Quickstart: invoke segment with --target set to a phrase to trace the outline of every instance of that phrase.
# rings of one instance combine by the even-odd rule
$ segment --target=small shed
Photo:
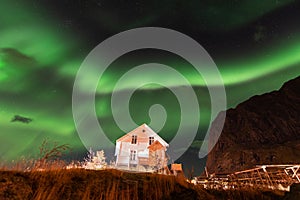
[[[179,174],[183,174],[182,165],[183,164],[172,164],[171,167],[171,172],[176,176]]]

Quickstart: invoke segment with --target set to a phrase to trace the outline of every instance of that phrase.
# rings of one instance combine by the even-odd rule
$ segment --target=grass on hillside
[[[171,200],[221,199],[251,199],[255,200],[262,199],[280,199],[283,197],[271,192],[266,192],[248,189],[246,190],[230,190],[226,191],[222,190],[205,190],[200,186],[195,186],[187,182],[183,179],[179,179],[174,176],[146,173],[132,173],[110,169],[102,170],[68,169],[62,169],[58,170],[51,170],[39,171],[35,170],[26,172],[13,170],[0,170],[0,200],[23,199],[44,199],[49,200],[68,199],[77,200],[75,199],[108,200],[161,200],[159,199]]]
[[[132,200],[147,199],[151,200],[160,199],[183,199],[179,198],[183,193],[189,199],[211,199],[209,195],[203,190],[195,190],[193,185],[191,185],[182,180],[178,180],[173,176],[145,173],[129,173],[111,169],[95,171],[93,170],[75,169],[67,170],[57,170],[35,171],[28,172],[12,171],[0,171],[0,199],[47,199],[51,200],[60,199],[100,199],[111,200],[115,199],[126,200]]]

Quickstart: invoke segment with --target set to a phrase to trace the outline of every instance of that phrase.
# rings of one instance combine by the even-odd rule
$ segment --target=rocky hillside
[[[223,131],[216,145],[208,156],[207,165],[209,173],[226,173],[238,170],[247,169],[259,164],[271,164],[294,163],[300,163],[300,76],[282,85],[280,90],[258,96],[255,96],[240,104],[234,109],[229,109],[226,113],[226,118]],[[216,139],[214,129],[218,124],[218,117],[213,123],[210,133],[210,141]]]

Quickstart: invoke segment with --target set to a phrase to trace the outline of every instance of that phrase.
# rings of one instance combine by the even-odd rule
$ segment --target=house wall
[[[150,152],[149,153],[148,147],[148,143],[145,143],[131,144],[131,142],[122,142],[120,146],[121,146],[119,154],[117,160],[117,164],[118,166],[122,166],[122,165],[126,166],[130,163],[132,164],[136,164],[152,166],[160,165],[160,167],[166,166],[166,157],[165,148],[162,148],[155,151],[150,150]],[[136,161],[130,161],[130,154],[131,150],[133,150],[137,151],[136,157]]]
[[[133,161],[130,163],[134,164],[138,164],[138,157],[148,158],[149,156],[149,152],[147,148],[148,146],[148,141],[147,143],[137,142],[137,144],[131,144],[131,142],[120,142],[120,149],[117,155],[117,165],[128,165],[130,160],[130,154],[131,150],[135,150],[137,152],[136,157],[136,162]]]
[[[149,166],[155,167],[153,166],[162,167],[163,167],[167,165],[166,154],[164,149],[160,149],[155,151],[150,151],[149,154]]]

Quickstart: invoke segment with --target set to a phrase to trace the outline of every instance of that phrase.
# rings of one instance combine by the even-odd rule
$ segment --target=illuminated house
[[[169,145],[156,133],[148,126],[145,123],[120,138],[116,142],[115,157],[116,155],[116,167],[125,167],[128,169],[132,169],[140,171],[147,171],[158,170],[166,167],[168,159],[166,153],[166,151]]]

